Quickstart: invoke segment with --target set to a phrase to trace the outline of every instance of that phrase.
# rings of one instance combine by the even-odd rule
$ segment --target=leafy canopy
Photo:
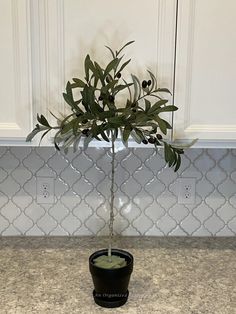
[[[52,130],[56,130],[54,137],[54,145],[57,150],[63,149],[65,153],[72,144],[76,153],[81,138],[84,138],[84,148],[86,149],[91,141],[95,139],[99,141],[103,140],[109,142],[111,139],[116,140],[120,131],[123,142],[127,143],[131,136],[137,143],[150,143],[157,147],[163,146],[165,159],[169,166],[174,168],[175,172],[179,169],[181,162],[181,156],[184,152],[182,147],[175,146],[164,140],[162,136],[167,134],[168,129],[172,129],[172,126],[164,119],[160,116],[164,112],[172,112],[178,109],[175,105],[168,105],[168,100],[160,95],[170,93],[169,89],[158,87],[156,77],[151,71],[147,71],[147,78],[141,81],[137,76],[131,74],[131,81],[127,82],[122,76],[122,72],[130,62],[131,59],[123,61],[124,55],[121,54],[125,47],[133,43],[132,40],[123,46],[120,50],[114,51],[108,47],[112,57],[104,69],[97,62],[93,61],[88,54],[84,61],[84,66],[85,78],[74,78],[66,83],[66,89],[62,96],[71,110],[71,114],[61,119],[52,114],[57,120],[57,126],[51,126],[44,115],[37,115],[37,119],[38,123],[33,130],[27,137],[26,141],[31,141],[37,133],[42,132],[41,140],[46,134]],[[122,107],[117,106],[117,96],[121,93],[126,93],[126,97]],[[79,90],[79,98],[75,99],[74,92],[75,88]]]

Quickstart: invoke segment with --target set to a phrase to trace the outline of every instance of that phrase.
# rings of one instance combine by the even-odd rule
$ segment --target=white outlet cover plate
[[[196,190],[196,178],[179,178],[178,181],[178,203],[181,204],[195,204]]]
[[[36,187],[37,193],[37,203],[40,204],[53,204],[54,202],[54,178],[50,177],[37,177],[37,183],[36,181],[37,189]],[[46,190],[42,189],[44,184],[49,188]],[[48,194],[48,195],[46,198],[45,195]]]

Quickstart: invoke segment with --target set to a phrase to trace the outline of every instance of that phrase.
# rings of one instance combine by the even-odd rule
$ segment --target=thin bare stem
[[[111,252],[113,236],[114,215],[114,184],[115,166],[115,146],[114,144],[115,140],[115,136],[113,130],[112,132],[112,157],[111,164],[112,168],[111,173],[111,182],[110,193],[111,198],[110,203],[110,211],[109,230],[109,242],[108,255],[110,258],[110,262],[111,260]]]

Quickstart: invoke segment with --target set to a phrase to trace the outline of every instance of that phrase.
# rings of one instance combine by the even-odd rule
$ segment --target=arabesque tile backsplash
[[[116,158],[116,190],[115,205],[116,209],[115,232],[122,235],[185,236],[236,236],[236,150],[218,149],[190,149],[185,153],[181,167],[177,173],[166,167],[161,151],[157,153],[152,148],[131,148],[118,151]],[[108,210],[109,206],[108,200],[110,185],[110,165],[111,157],[109,148],[90,148],[75,155],[71,152],[67,155],[60,154],[52,148],[10,147],[0,147],[0,234],[4,236],[12,235],[105,235],[108,231],[107,221],[109,216]],[[55,177],[55,204],[36,204],[36,176]],[[177,202],[178,177],[196,177],[196,201],[194,205],[182,205]]]

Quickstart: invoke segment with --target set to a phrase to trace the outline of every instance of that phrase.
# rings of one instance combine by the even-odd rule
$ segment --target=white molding
[[[225,147],[227,142],[231,148],[232,146],[231,140],[236,139],[236,125],[220,124],[191,124],[190,115],[192,110],[191,97],[192,74],[193,58],[193,52],[195,41],[194,35],[196,23],[195,16],[196,12],[197,0],[179,0],[178,17],[177,53],[176,74],[176,80],[175,103],[179,110],[174,113],[174,139],[182,140],[187,139],[199,138],[198,146],[201,145],[203,139],[208,141],[203,143],[203,147],[207,142],[211,148],[213,145]],[[218,141],[218,139],[223,142],[221,146]]]
[[[163,86],[168,87],[173,94],[174,61],[175,47],[175,38],[176,16],[176,0],[158,0],[158,14],[157,18],[158,22],[157,33],[157,68],[156,75],[163,88]],[[170,123],[172,122],[172,117],[173,113],[167,113],[165,116]],[[171,104],[173,104],[173,100],[172,96],[165,95],[169,100]],[[168,132],[168,137],[170,138],[172,132]]]
[[[44,113],[50,121],[51,117],[48,110],[53,110],[53,104],[58,111],[63,112],[64,108],[62,93],[65,84],[64,71],[64,0],[32,0],[31,4],[32,26],[32,56],[34,68],[33,69],[33,78],[34,110],[34,117],[36,117],[36,113]]]
[[[14,113],[8,118],[14,121],[7,123],[0,123],[0,137],[1,139],[10,137],[11,139],[19,140],[25,137],[30,131],[32,127],[32,100],[31,77],[31,53],[30,30],[30,0],[12,0],[8,3],[11,7],[12,17],[11,24],[12,22],[12,36],[13,58],[12,62],[14,75],[14,91],[10,91],[14,93]]]
[[[2,134],[4,131],[8,132],[10,130],[17,130],[18,132],[21,131],[21,127],[18,124],[14,123],[0,123],[0,130]],[[9,134],[5,135],[8,136],[8,135]]]
[[[189,119],[190,109],[188,105],[191,92],[190,87],[191,87],[192,59],[193,28],[194,22],[194,8],[192,0],[185,0],[183,1],[179,0],[178,13],[178,22],[177,27],[178,31],[177,36],[177,42],[176,65],[176,78],[175,101],[175,105],[179,108],[177,112],[175,112],[174,118],[174,138],[187,138],[187,135],[185,133],[186,128],[189,127]]]

